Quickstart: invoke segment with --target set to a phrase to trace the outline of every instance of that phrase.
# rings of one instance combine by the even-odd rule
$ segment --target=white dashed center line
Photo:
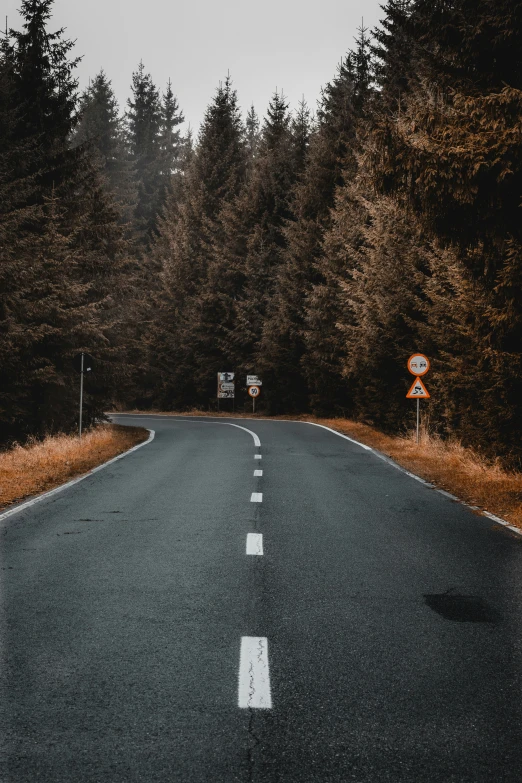
[[[251,496],[251,502],[257,502],[261,503],[262,501],[263,496],[262,493],[253,492]]]
[[[261,477],[263,475],[263,471],[261,470],[254,470],[254,477]]]
[[[258,460],[262,459],[262,455],[258,454],[256,454],[255,456],[254,454],[254,459],[260,459]]]
[[[243,708],[268,709],[272,708],[268,658],[268,645],[266,637],[242,637],[241,642],[238,693],[238,707]]]
[[[262,534],[256,534],[251,533],[247,534],[246,549],[246,555],[263,555],[263,538]]]

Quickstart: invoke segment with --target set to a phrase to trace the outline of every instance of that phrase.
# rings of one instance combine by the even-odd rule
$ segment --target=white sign
[[[229,383],[225,383],[223,382],[219,384],[219,390],[224,392],[227,391],[232,391],[232,393],[235,389],[235,383],[233,382]]]
[[[219,372],[218,375],[218,380],[221,382],[230,382],[234,380],[235,375],[234,373],[226,372]]]
[[[254,385],[258,386],[262,386],[262,383],[256,375],[247,375],[247,386],[254,386]]]
[[[430,363],[427,357],[421,354],[414,354],[409,358],[407,366],[410,373],[415,376],[419,377],[425,375],[429,371],[430,367]]]
[[[253,385],[248,388],[248,392],[251,397],[254,398],[260,395],[260,389],[258,385]]]
[[[234,399],[235,397],[235,392],[233,391],[218,391],[217,397],[220,399]]]

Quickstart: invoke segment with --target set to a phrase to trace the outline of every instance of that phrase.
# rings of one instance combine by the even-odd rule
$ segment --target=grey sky
[[[230,72],[244,115],[252,102],[262,118],[275,87],[282,88],[294,109],[303,95],[314,111],[321,87],[334,76],[337,64],[351,46],[362,16],[366,27],[374,28],[382,14],[377,0],[264,0],[254,3],[247,0],[196,1],[138,0],[55,0],[51,29],[67,27],[67,37],[77,41],[75,54],[84,58],[78,69],[81,88],[103,67],[111,81],[122,109],[130,92],[131,76],[141,58],[157,85],[162,91],[169,77],[186,119],[196,132],[218,84]],[[19,28],[19,0],[4,0],[2,6],[9,18],[9,26]]]

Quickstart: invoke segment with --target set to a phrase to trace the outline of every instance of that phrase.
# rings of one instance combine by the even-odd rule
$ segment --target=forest
[[[522,465],[522,2],[505,0],[386,0],[377,29],[360,28],[314,110],[303,102],[292,109],[283,93],[276,91],[262,117],[252,105],[244,118],[231,76],[222,74],[196,137],[179,130],[184,120],[173,83],[158,87],[137,54],[136,71],[130,76],[131,98],[122,110],[103,69],[80,92],[72,41],[52,27],[52,0],[24,0],[21,4],[22,28],[1,35],[0,63],[0,444],[76,428],[79,380],[71,359],[81,350],[94,356],[95,367],[85,386],[88,424],[110,409],[216,410],[216,372],[255,373],[264,380],[260,409],[270,415],[307,413],[347,417],[371,424],[385,432],[400,432],[414,424],[414,403],[404,398],[412,380],[406,369],[407,358],[417,350],[430,357],[429,402],[423,403],[431,431],[454,438],[514,468]]]

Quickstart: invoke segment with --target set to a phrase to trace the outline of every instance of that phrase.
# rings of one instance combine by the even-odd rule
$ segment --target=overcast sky
[[[314,111],[322,87],[334,76],[337,64],[351,46],[362,18],[366,27],[373,28],[381,18],[380,0],[217,0],[55,0],[51,30],[67,27],[67,37],[76,40],[75,55],[84,56],[77,73],[82,89],[102,67],[111,80],[121,109],[129,96],[132,73],[141,59],[157,86],[163,90],[169,76],[186,120],[196,132],[218,84],[230,72],[243,114],[253,102],[258,114],[263,116],[274,89],[283,90],[294,109],[303,95]],[[19,0],[3,0],[2,5],[10,27],[19,28]]]

